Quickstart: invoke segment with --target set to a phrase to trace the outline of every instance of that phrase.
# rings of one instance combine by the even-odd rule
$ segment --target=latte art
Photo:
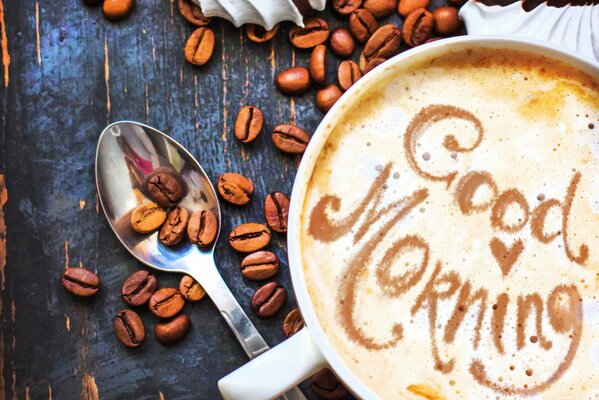
[[[388,71],[386,79],[346,109],[340,123],[335,125],[315,166],[304,201],[301,241],[303,263],[310,296],[327,336],[353,373],[383,399],[434,399],[599,398],[599,81],[560,62],[515,51],[478,48],[451,53],[422,64]]]

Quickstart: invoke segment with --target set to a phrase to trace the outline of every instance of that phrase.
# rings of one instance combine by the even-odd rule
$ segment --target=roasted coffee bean
[[[202,286],[194,279],[188,275],[184,275],[181,280],[179,286],[179,290],[182,296],[188,301],[195,302],[201,300],[206,294],[206,293]]]
[[[364,75],[365,75],[372,70],[387,60],[383,58],[374,58],[367,62],[364,62],[364,65],[362,69]]]
[[[331,49],[336,55],[342,58],[350,57],[355,50],[356,44],[354,39],[349,31],[345,28],[336,28],[332,33],[329,41]]]
[[[187,62],[199,66],[205,65],[211,57],[213,52],[215,40],[213,31],[206,27],[200,27],[191,34],[186,43],[184,49],[184,55]]]
[[[157,287],[157,281],[154,275],[144,270],[140,270],[129,276],[124,282],[121,288],[121,297],[129,306],[140,306],[147,303]]]
[[[218,178],[217,185],[218,192],[224,200],[232,204],[239,205],[244,205],[249,202],[254,192],[254,186],[252,181],[240,174],[234,173],[225,173]]]
[[[378,24],[376,20],[370,11],[363,9],[358,9],[351,14],[349,18],[349,29],[357,41],[361,43],[365,43],[370,37],[378,28]]]
[[[333,0],[332,4],[335,11],[342,15],[348,15],[360,7],[362,3],[362,0]]]
[[[230,234],[229,239],[229,243],[232,248],[240,252],[250,253],[261,249],[270,243],[270,231],[265,225],[256,223],[245,223],[234,228]]]
[[[129,309],[125,309],[118,312],[116,316],[113,320],[113,328],[118,339],[127,347],[137,347],[142,344],[145,337],[145,330],[143,322],[137,313]]]
[[[430,0],[399,0],[398,13],[404,17],[406,17],[413,11],[420,8],[426,8],[429,4]]]
[[[216,238],[219,227],[217,218],[214,212],[210,210],[197,210],[192,213],[187,226],[187,233],[191,242],[203,247],[210,246]]]
[[[310,139],[309,135],[302,129],[294,125],[288,124],[282,124],[274,127],[272,138],[273,143],[277,149],[287,153],[300,154],[304,152]]]
[[[440,34],[443,35],[453,34],[461,28],[462,24],[458,14],[458,10],[453,7],[443,6],[445,7],[440,7],[434,10],[432,13],[434,19],[434,23],[435,31]]]
[[[343,93],[341,89],[335,84],[330,84],[316,92],[316,105],[323,113],[327,113],[342,95]]]
[[[168,214],[166,220],[161,229],[159,235],[159,239],[164,245],[171,246],[180,242],[183,237],[184,237],[189,219],[189,212],[184,208],[179,206],[172,209]]]
[[[367,62],[374,58],[388,58],[396,54],[401,43],[401,32],[399,28],[392,24],[388,24],[383,26],[382,26],[373,34],[365,45],[363,50],[363,54]]]
[[[310,58],[309,69],[312,80],[316,83],[321,85],[326,83],[326,77],[327,55],[327,50],[326,46],[321,44],[315,47],[312,52]]]
[[[363,8],[371,12],[373,16],[377,19],[381,19],[390,16],[397,7],[398,0],[364,0],[363,4]]]
[[[425,43],[433,29],[434,23],[434,19],[431,13],[424,8],[420,8],[413,11],[408,15],[404,22],[402,30],[402,37],[407,44],[411,46],[418,46]]]
[[[289,34],[289,39],[294,46],[302,49],[311,48],[326,41],[329,35],[329,28],[327,23],[324,19],[317,17],[309,17],[304,19],[304,27],[295,26],[290,29]]]
[[[311,88],[311,82],[310,73],[308,69],[304,67],[291,67],[279,73],[276,78],[275,81],[278,88],[282,93],[290,95],[299,95],[304,93]]]
[[[235,125],[235,134],[236,138],[244,143],[249,143],[256,139],[263,127],[263,114],[259,108],[252,106],[245,106],[239,111]]]
[[[134,0],[104,0],[103,7],[103,12],[105,17],[110,20],[116,21],[124,18],[128,16],[131,12],[133,8],[134,4]]]
[[[340,63],[338,69],[338,74],[337,74],[339,85],[343,90],[347,90],[358,80],[362,77],[362,73],[359,66],[354,61],[350,60],[345,60]]]
[[[269,251],[257,251],[246,256],[242,261],[240,265],[242,275],[246,278],[252,280],[263,280],[268,279],[275,275],[278,271],[280,263],[278,257],[273,253]]]
[[[163,224],[166,219],[167,214],[165,210],[156,203],[147,203],[137,207],[132,211],[131,218],[131,226],[136,232],[144,234],[151,232],[159,228]]]
[[[189,317],[183,313],[166,322],[154,325],[154,335],[159,342],[166,345],[175,343],[183,339],[189,331],[191,326],[191,321]]]
[[[163,207],[173,207],[181,200],[185,193],[183,186],[177,177],[167,172],[159,171],[150,175],[147,181],[146,188],[150,198],[156,203]]]
[[[265,318],[274,315],[284,304],[287,296],[286,289],[276,282],[270,282],[256,290],[251,299],[250,305],[252,310],[260,317]]]
[[[275,231],[281,233],[287,232],[287,223],[289,208],[289,199],[283,192],[273,192],[266,196],[264,206],[265,218],[268,226]]]
[[[259,25],[251,24],[246,24],[246,34],[249,40],[256,43],[263,43],[275,37],[279,29],[279,24],[276,24],[272,29],[268,31],[263,27]]]
[[[304,326],[304,322],[301,314],[298,308],[295,308],[287,314],[284,320],[283,325],[283,332],[286,337],[290,337],[301,330]]]
[[[328,369],[323,369],[311,377],[311,387],[316,394],[324,399],[333,400],[337,400],[347,395],[348,393],[347,389],[343,386],[336,376]]]
[[[149,308],[152,313],[158,317],[163,318],[169,318],[179,313],[183,308],[185,304],[185,300],[176,288],[162,288],[155,292],[154,292],[149,301]]]
[[[205,17],[200,7],[196,4],[189,0],[178,0],[178,6],[180,14],[189,22],[197,26],[201,27],[206,26],[210,23],[211,19],[207,17]]]
[[[90,297],[95,295],[100,290],[100,280],[98,276],[92,272],[84,268],[74,268],[68,267],[62,275],[62,286],[70,293],[79,297]]]

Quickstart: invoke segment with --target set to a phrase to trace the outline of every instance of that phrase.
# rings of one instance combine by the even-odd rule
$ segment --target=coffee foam
[[[304,204],[302,223],[302,256],[308,289],[319,319],[329,339],[352,372],[382,399],[425,399],[412,385],[419,385],[448,399],[599,398],[599,143],[599,82],[559,62],[525,53],[477,48],[444,55],[430,62],[395,71],[344,112],[343,122],[335,125],[313,171]]]

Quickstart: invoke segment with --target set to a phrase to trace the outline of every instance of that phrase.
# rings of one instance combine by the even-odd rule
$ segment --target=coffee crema
[[[301,254],[309,293],[327,337],[351,371],[377,395],[386,399],[516,399],[599,398],[599,80],[558,61],[525,52],[477,47],[451,52],[416,65],[389,67],[383,79],[343,110],[314,166],[304,201],[301,228]]]

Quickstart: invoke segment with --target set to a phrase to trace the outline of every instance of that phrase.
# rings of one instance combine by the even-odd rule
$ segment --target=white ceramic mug
[[[452,50],[458,50],[468,46],[519,50],[558,59],[595,77],[599,77],[599,65],[580,57],[568,50],[553,48],[539,42],[529,40],[487,36],[464,36],[434,42],[405,52],[384,63],[361,79],[348,90],[323,119],[313,136],[301,162],[294,184],[289,215],[288,250],[290,270],[297,301],[305,322],[305,328],[287,340],[236,370],[219,381],[219,388],[225,400],[264,400],[276,397],[324,367],[330,367],[349,390],[361,399],[379,399],[376,395],[352,373],[330,343],[319,322],[306,287],[304,271],[301,262],[300,236],[301,232],[300,220],[304,198],[315,163],[332,129],[339,121],[343,114],[341,110],[357,101],[375,84],[386,76],[385,70],[395,66],[408,67]]]

